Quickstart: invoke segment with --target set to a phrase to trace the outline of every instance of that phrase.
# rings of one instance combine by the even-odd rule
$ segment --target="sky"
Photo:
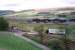
[[[70,7],[71,5],[71,7],[75,6],[75,0],[0,0],[0,10],[13,10],[17,11],[29,9],[38,9],[49,8],[53,8],[66,7]]]

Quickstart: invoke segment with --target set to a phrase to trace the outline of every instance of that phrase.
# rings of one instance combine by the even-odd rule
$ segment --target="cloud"
[[[6,9],[10,10],[8,9],[13,10],[21,10],[28,9],[32,9],[45,8],[53,8],[62,7],[71,6],[75,6],[74,2],[75,4],[75,1],[73,0],[0,0],[1,4],[0,2],[0,9]]]
[[[75,5],[75,0],[63,0],[66,4]]]
[[[15,7],[20,5],[18,4],[6,4],[2,6],[9,7]]]

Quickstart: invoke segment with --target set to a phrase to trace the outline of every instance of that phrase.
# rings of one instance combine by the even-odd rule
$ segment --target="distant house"
[[[65,29],[48,29],[48,33],[53,34],[65,34]]]

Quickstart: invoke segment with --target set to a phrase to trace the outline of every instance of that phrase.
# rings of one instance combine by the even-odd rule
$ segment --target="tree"
[[[48,34],[45,32],[44,25],[43,26],[42,24],[37,26],[33,29],[40,34],[39,35],[42,45],[43,44],[48,45]]]
[[[0,31],[4,31],[8,30],[9,24],[5,18],[1,17],[0,18]]]
[[[64,50],[70,50],[69,43],[69,38],[68,37],[71,32],[71,29],[69,28],[69,24],[64,24],[64,27],[60,26],[59,25],[58,29],[64,29],[65,30],[65,34],[62,35],[64,35],[61,39],[64,43]]]

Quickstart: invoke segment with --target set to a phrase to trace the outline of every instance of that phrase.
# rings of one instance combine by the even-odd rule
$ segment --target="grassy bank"
[[[15,36],[10,34],[9,32],[0,32],[0,47],[1,49],[10,50],[43,50],[35,46],[30,43],[29,43],[26,41]]]

